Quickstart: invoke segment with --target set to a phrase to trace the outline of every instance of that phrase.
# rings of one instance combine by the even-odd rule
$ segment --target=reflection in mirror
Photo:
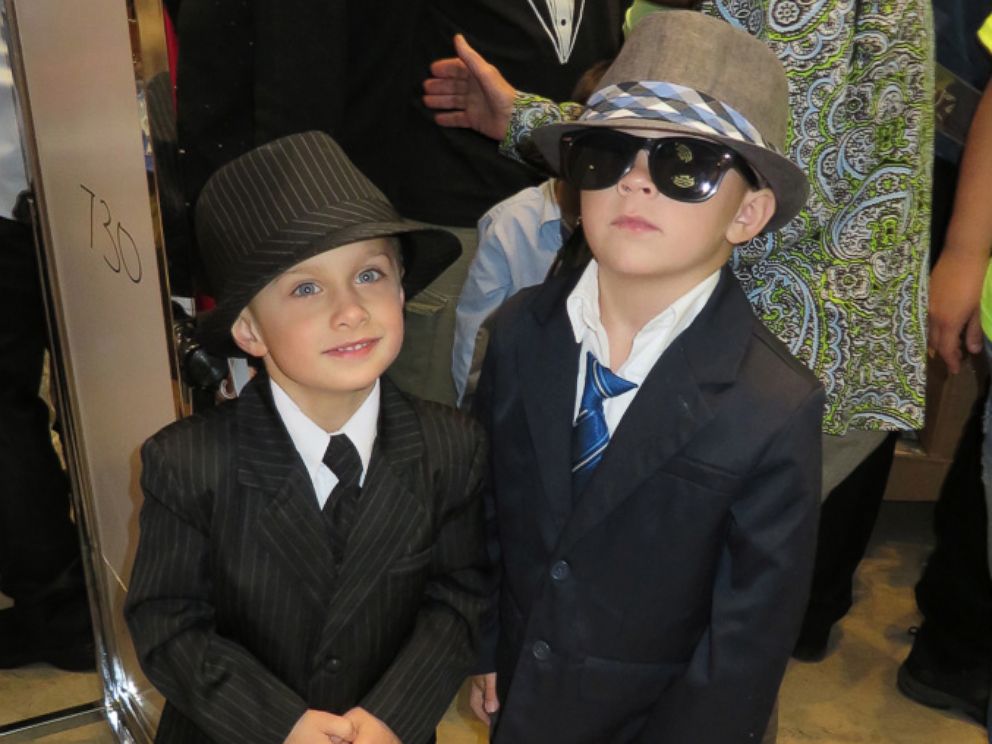
[[[4,741],[31,740],[101,718],[107,740],[150,740],[161,703],[139,670],[121,614],[136,537],[139,500],[137,450],[143,440],[188,408],[177,376],[168,297],[168,272],[161,241],[167,219],[178,257],[186,256],[175,203],[159,208],[155,173],[156,159],[168,170],[169,122],[157,113],[172,94],[166,62],[162,5],[156,0],[96,0],[82,4],[64,0],[6,0],[4,9],[19,119],[27,164],[26,173],[37,207],[34,220],[50,338],[53,383],[62,443],[71,486],[73,514],[82,545],[50,551],[50,561],[68,564],[52,581],[36,576],[37,594],[65,608],[84,575],[89,592],[89,611],[53,613],[63,624],[59,632],[41,632],[48,605],[34,610],[33,594],[15,586],[44,640],[42,656],[23,669],[51,692],[47,698],[19,684],[31,707],[18,706],[18,696],[0,693]],[[66,646],[89,616],[94,618],[87,663],[96,673],[61,673],[57,668],[79,667]],[[64,536],[69,512],[63,475],[62,507],[56,508]],[[6,562],[0,565],[4,593],[16,574]],[[2,316],[25,318],[29,305],[24,303]],[[5,264],[0,267],[0,283],[16,275]],[[39,361],[18,364],[17,368],[41,369]],[[0,631],[0,644],[8,640],[6,624]],[[91,703],[84,709],[72,708],[73,703]],[[4,301],[19,297],[4,290]],[[40,339],[45,336],[42,313]]]

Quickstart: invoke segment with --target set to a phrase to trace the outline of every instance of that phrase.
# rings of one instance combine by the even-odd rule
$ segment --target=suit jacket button
[[[560,560],[553,564],[550,574],[553,580],[560,582],[569,578],[570,574],[570,566],[565,560]]]
[[[549,659],[551,655],[551,649],[548,643],[542,640],[539,640],[534,643],[532,647],[532,653],[535,658],[540,661],[545,661]]]
[[[327,661],[326,665],[326,669],[334,674],[342,670],[343,664],[342,660],[337,657],[330,657]]]

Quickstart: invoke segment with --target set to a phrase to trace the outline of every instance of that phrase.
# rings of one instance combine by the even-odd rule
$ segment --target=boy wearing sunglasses
[[[492,437],[492,525],[501,573],[498,606],[472,696],[473,709],[492,724],[494,742],[729,744],[760,741],[803,616],[811,573],[820,485],[820,438],[823,392],[813,375],[757,320],[727,264],[734,245],[787,223],[804,204],[808,186],[799,168],[782,156],[788,115],[787,85],[781,65],[763,43],[721,21],[690,12],[673,11],[646,18],[636,27],[577,122],[538,128],[534,140],[553,170],[581,191],[581,224],[592,258],[583,269],[564,269],[544,284],[518,293],[497,313],[476,399],[477,412]]]

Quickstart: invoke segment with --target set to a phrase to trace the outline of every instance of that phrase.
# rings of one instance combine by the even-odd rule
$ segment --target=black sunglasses
[[[583,129],[564,135],[560,140],[561,176],[578,190],[599,190],[613,186],[632,169],[638,153],[647,149],[650,176],[658,191],[667,197],[682,202],[698,203],[708,200],[716,193],[726,173],[732,168],[736,168],[752,188],[759,188],[759,178],[740,155],[730,149],[705,140],[688,137],[643,138],[613,129]]]

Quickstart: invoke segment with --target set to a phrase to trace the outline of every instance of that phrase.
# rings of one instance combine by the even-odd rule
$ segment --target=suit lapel
[[[418,469],[423,455],[423,441],[418,418],[411,405],[388,379],[383,378],[379,430],[352,530],[348,537],[346,551],[338,582],[328,603],[336,611],[328,612],[322,638],[323,652],[381,581],[382,575],[394,561],[407,553],[413,540],[429,519],[424,503],[427,496],[419,492],[422,479]]]
[[[725,268],[710,300],[693,323],[666,349],[645,380],[618,426],[601,462],[576,506],[562,538],[560,548],[566,550],[624,502],[644,480],[663,466],[667,460],[684,448],[713,417],[719,405],[719,391],[734,381],[750,336],[750,328],[754,321],[752,310],[729,269]]]
[[[267,376],[260,374],[244,388],[238,402],[238,481],[244,487],[258,489],[270,497],[269,503],[259,517],[258,523],[261,543],[300,583],[306,596],[319,607],[324,606],[328,591],[334,579],[334,559],[317,504],[311,480],[274,406]]]
[[[553,549],[572,511],[571,478],[571,442],[579,352],[565,307],[565,301],[579,275],[570,279],[549,281],[542,289],[533,309],[537,323],[531,327],[532,337],[518,345],[516,365],[519,373],[526,420],[539,469],[546,509],[535,509],[542,536],[549,551]]]

